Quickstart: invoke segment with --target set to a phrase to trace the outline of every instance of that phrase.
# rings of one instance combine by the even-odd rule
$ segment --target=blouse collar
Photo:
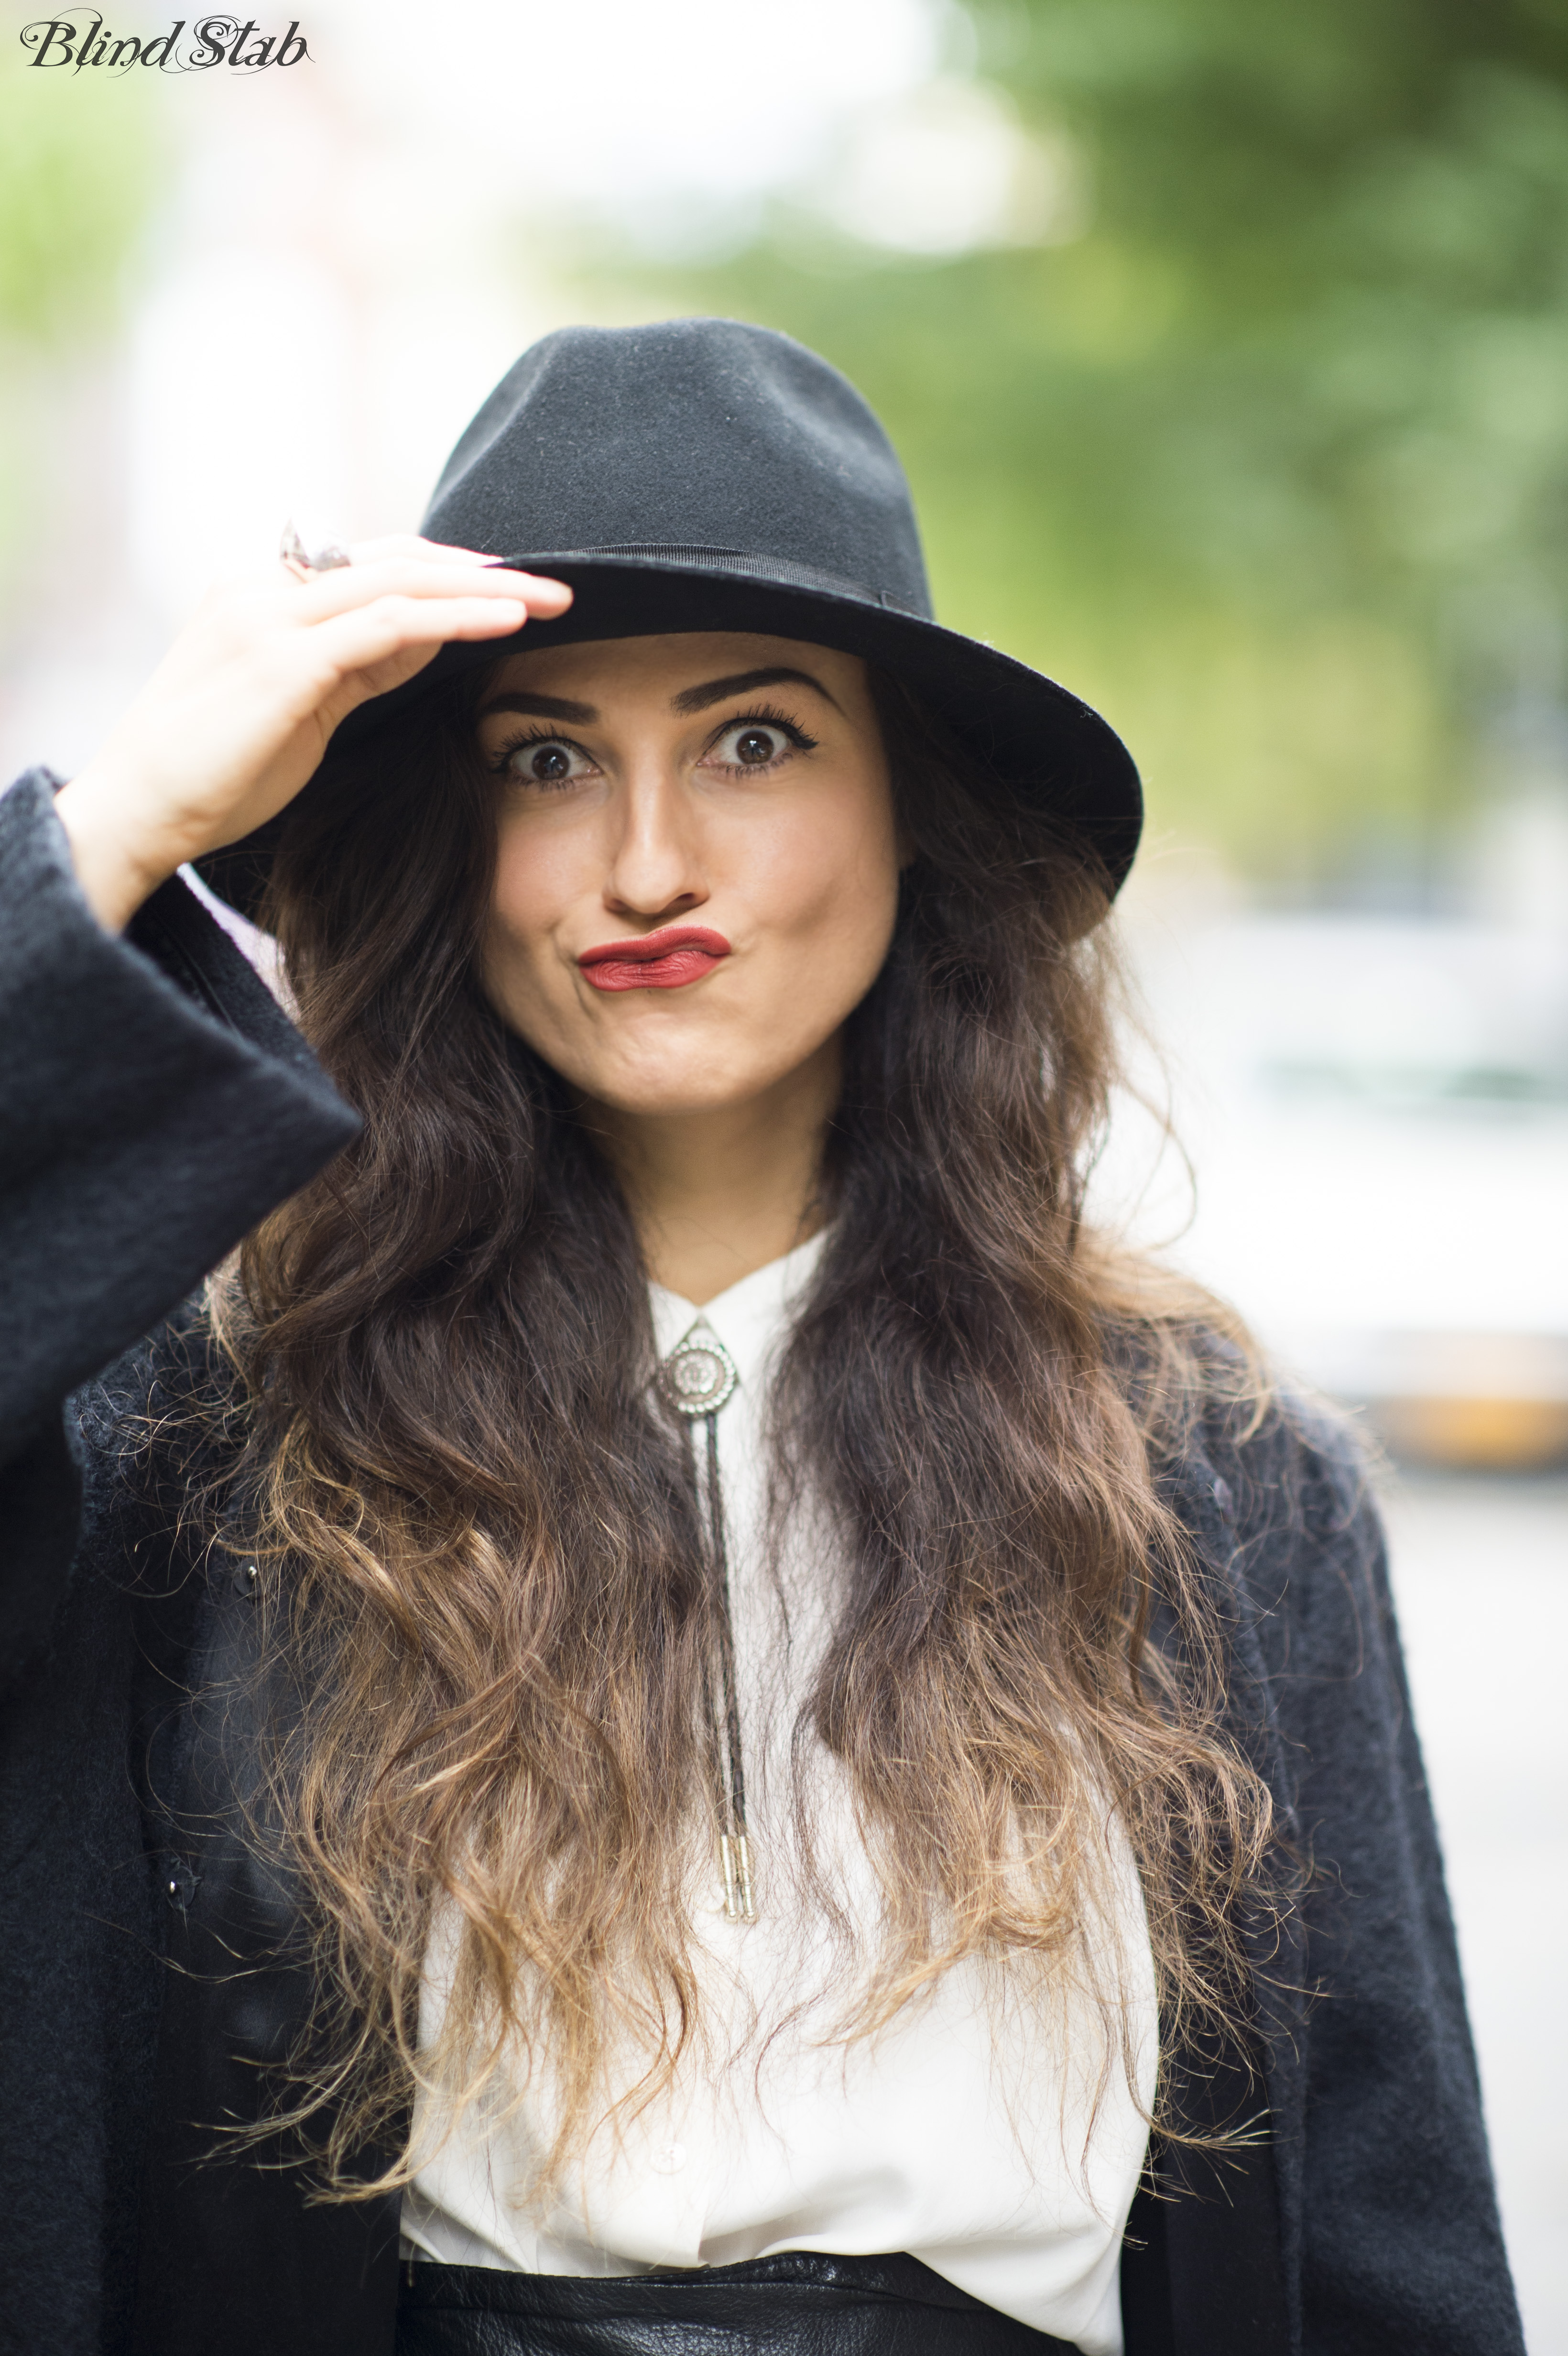
[[[830,1230],[825,1228],[790,1252],[755,1270],[700,1307],[656,1282],[648,1286],[657,1356],[663,1360],[700,1320],[717,1333],[734,1361],[742,1387],[757,1386],[771,1355],[784,1335],[814,1278]]]

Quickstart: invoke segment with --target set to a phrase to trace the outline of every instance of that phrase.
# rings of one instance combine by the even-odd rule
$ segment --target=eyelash
[[[736,729],[753,725],[770,728],[784,735],[794,751],[809,751],[816,748],[818,741],[775,707],[761,705],[743,712],[733,715],[721,725],[710,741],[710,746]],[[731,774],[743,774],[753,776],[770,774],[788,755],[781,755],[759,766],[727,762],[720,766]]]
[[[760,706],[731,717],[715,733],[709,744],[718,743],[732,730],[752,724],[774,729],[784,735],[794,751],[816,750],[819,741],[774,707]],[[517,751],[532,744],[560,744],[592,760],[585,746],[562,733],[536,728],[515,734],[500,745],[490,766],[493,774],[504,775],[508,762]],[[732,774],[766,775],[779,766],[784,755],[758,767],[731,762],[720,765]]]
[[[492,775],[503,776],[513,755],[520,749],[532,745],[558,744],[582,754],[584,758],[591,759],[584,747],[560,732],[535,728],[508,736],[498,747],[489,766]],[[535,779],[535,785],[543,783]]]

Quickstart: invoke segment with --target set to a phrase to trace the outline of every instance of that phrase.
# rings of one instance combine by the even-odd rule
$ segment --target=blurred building
[[[1144,1060],[1144,1090],[1169,1106],[1189,1164],[1169,1152],[1153,1124],[1132,1107],[1101,1176],[1103,1196],[1125,1224],[1240,1307],[1286,1368],[1368,1414],[1395,1454],[1422,1462],[1531,1470],[1568,1459],[1568,813],[1556,802],[1499,805],[1474,843],[1471,912],[1437,918],[1195,907],[1190,893],[1133,892],[1126,922],[1152,1030],[1170,1054]]]

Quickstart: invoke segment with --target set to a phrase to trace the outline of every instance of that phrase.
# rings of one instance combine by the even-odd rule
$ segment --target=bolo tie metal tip
[[[746,1835],[720,1834],[720,1858],[725,1897],[725,1914],[730,1921],[755,1922],[755,1912],[752,1890],[750,1842]]]

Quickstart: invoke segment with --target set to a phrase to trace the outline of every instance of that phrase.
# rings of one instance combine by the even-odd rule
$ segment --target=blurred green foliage
[[[99,341],[119,315],[126,269],[163,181],[156,95],[135,80],[38,70],[16,49],[0,59],[0,570],[12,571],[39,487],[36,442],[61,392],[60,361]]]
[[[156,180],[156,123],[149,92],[134,80],[39,70],[18,55],[6,57],[0,76],[0,334],[8,338],[53,341],[101,324],[113,305],[123,263],[143,226]]]
[[[669,308],[729,310],[787,328],[827,353],[865,390],[889,424],[914,479],[943,617],[1024,655],[1101,703],[1146,767],[1156,824],[1218,841],[1258,876],[1315,890],[1375,868],[1419,881],[1486,774],[1488,737],[1520,699],[1563,702],[1568,670],[1568,0],[968,0],[976,68],[1042,141],[1075,152],[1089,191],[1083,230],[1070,241],[930,262],[871,252],[784,215],[748,253],[664,282]]]

